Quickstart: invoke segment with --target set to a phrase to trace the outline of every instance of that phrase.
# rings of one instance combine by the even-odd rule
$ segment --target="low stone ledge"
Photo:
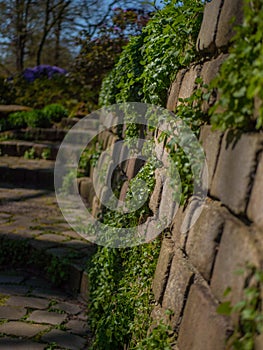
[[[0,105],[0,118],[2,118],[6,117],[10,114],[16,112],[28,111],[32,110],[32,108],[24,106],[18,105]]]

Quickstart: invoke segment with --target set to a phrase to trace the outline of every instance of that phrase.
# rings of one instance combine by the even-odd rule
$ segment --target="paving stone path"
[[[87,305],[89,284],[86,270],[88,261],[96,250],[96,246],[85,240],[70,228],[61,213],[56,201],[54,190],[54,166],[59,144],[67,132],[67,128],[75,124],[79,119],[68,118],[60,129],[32,129],[0,133],[0,350],[35,350],[42,349],[49,350],[58,349],[77,350],[88,349],[91,342],[91,334],[88,327],[87,316]],[[97,133],[98,121],[96,117],[86,121],[87,127],[90,133]],[[33,150],[38,159],[25,159],[26,153]],[[42,159],[45,151],[49,155],[48,160]],[[77,131],[76,140],[81,136]]]
[[[48,281],[33,274],[29,271],[19,270],[8,270],[0,273],[0,350],[28,350],[69,349],[74,350],[87,349],[91,335],[87,325],[86,304],[80,299],[76,299],[64,291],[51,287]]]
[[[73,231],[65,221],[57,205],[54,192],[39,189],[12,187],[14,185],[0,184],[0,249],[2,250],[0,258],[0,350],[9,349],[25,350],[52,349],[69,349],[76,350],[87,349],[90,342],[91,336],[88,326],[86,311],[87,305],[88,282],[85,270],[87,261],[96,248]],[[47,266],[39,265],[37,270],[25,261],[26,266],[21,266],[21,261],[15,269],[9,268],[6,260],[1,258],[7,254],[3,242],[20,243],[13,253],[16,257],[23,253],[23,243],[27,243],[30,248],[29,252],[36,255],[40,260],[47,261]],[[59,289],[55,289],[52,282],[52,275],[47,279],[43,277],[48,275],[49,264],[53,257],[67,262],[67,276]],[[44,256],[48,258],[43,260]],[[37,273],[41,274],[40,278]]]

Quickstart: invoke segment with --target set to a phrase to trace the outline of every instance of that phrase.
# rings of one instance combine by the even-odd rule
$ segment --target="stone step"
[[[87,116],[83,118],[63,118],[59,124],[60,127],[65,128],[70,128],[80,121],[84,119],[85,121],[85,128],[92,129],[96,129],[100,122],[98,117],[92,115],[92,117]]]
[[[47,142],[43,143],[26,141],[14,140],[7,141],[0,141],[0,155],[5,156],[21,157],[25,156],[25,152],[31,152],[31,150],[34,150],[34,154],[31,156],[35,158],[40,158],[52,160],[55,160],[60,144],[61,143],[55,143]]]
[[[42,141],[61,142],[64,138],[68,130],[63,129],[51,128],[25,128],[27,129],[12,130],[1,132],[0,133],[0,139],[13,140],[11,139],[30,141]]]
[[[19,185],[29,187],[46,189],[53,190],[54,188],[54,161],[42,160],[28,160],[23,158],[3,156],[4,157],[0,157],[0,182],[8,184],[13,184],[19,186]]]

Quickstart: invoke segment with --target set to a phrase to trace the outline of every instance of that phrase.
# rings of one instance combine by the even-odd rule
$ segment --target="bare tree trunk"
[[[22,72],[24,68],[25,50],[28,37],[28,33],[27,29],[28,25],[28,19],[31,2],[31,0],[16,0],[15,5],[16,14],[15,17],[16,35],[15,44],[16,64],[16,68],[17,72],[21,73]]]
[[[56,66],[59,66],[60,64],[60,49],[61,31],[61,25],[62,23],[61,18],[60,18],[57,24],[55,32],[55,49],[54,62]]]
[[[37,65],[41,64],[41,58],[44,46],[47,38],[53,28],[59,23],[61,28],[61,26],[65,13],[66,9],[68,8],[72,1],[73,0],[69,0],[67,1],[63,0],[59,1],[52,6],[51,7],[51,2],[50,0],[46,0],[45,13],[45,17],[42,37],[39,44],[37,52],[37,58],[36,63]],[[60,37],[59,39],[59,45],[60,43]]]

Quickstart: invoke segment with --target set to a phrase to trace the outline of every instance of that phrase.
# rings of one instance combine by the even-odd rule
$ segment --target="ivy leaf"
[[[231,302],[230,301],[226,301],[228,302],[225,302],[221,304],[217,307],[217,313],[222,315],[226,315],[229,316],[231,314],[232,310]]]

